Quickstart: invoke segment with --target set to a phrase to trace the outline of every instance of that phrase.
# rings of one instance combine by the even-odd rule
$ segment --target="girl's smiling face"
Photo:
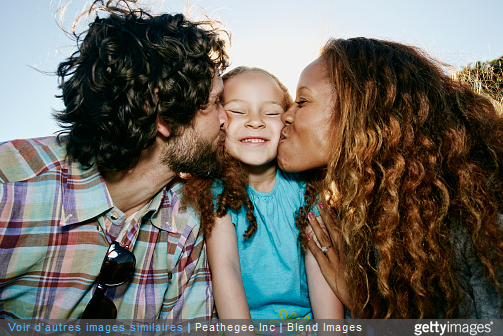
[[[224,92],[221,98],[223,106],[228,116],[228,123],[226,134],[225,146],[230,155],[248,165],[255,166],[276,165],[277,149],[281,131],[283,127],[281,117],[285,110],[285,100],[283,92],[275,80],[265,74],[257,72],[244,72],[227,79],[224,83]]]

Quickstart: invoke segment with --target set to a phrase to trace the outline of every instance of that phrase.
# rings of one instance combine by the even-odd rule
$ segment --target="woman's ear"
[[[157,118],[157,131],[166,138],[167,138],[170,136],[171,130],[170,126],[158,115]]]

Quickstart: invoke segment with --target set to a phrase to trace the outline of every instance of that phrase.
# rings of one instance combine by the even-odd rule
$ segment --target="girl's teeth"
[[[241,141],[244,142],[249,142],[254,143],[265,142],[265,140],[261,139],[245,139]]]

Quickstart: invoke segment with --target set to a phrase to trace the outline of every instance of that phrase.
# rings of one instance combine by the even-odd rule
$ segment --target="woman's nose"
[[[291,106],[287,111],[282,114],[281,118],[282,122],[286,125],[289,125],[293,123],[294,117],[294,110],[293,112],[294,106]]]

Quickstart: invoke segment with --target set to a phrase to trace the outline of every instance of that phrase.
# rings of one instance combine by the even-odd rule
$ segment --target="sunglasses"
[[[128,250],[122,247],[116,242],[112,242],[105,257],[99,274],[97,287],[92,298],[88,304],[81,318],[82,319],[116,319],[117,315],[117,309],[112,300],[105,296],[106,290],[110,287],[115,287],[123,284],[129,280],[134,271],[136,262],[134,254]]]

